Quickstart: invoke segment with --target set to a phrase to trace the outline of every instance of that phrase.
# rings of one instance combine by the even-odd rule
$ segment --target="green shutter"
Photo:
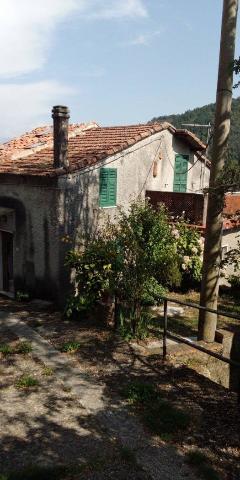
[[[174,178],[173,191],[176,192],[186,192],[187,190],[187,186],[188,166],[189,156],[187,155],[176,155],[175,160]]]
[[[117,169],[113,168],[101,168],[100,171],[100,207],[105,207],[116,206],[117,183]]]

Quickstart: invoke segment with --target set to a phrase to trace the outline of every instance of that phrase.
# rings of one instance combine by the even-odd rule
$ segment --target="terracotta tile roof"
[[[95,124],[87,125],[72,125],[69,129],[69,151],[68,155],[70,164],[69,171],[75,171],[93,165],[99,161],[109,156],[119,152],[156,133],[168,129],[172,133],[178,135],[178,131],[168,123],[150,124],[110,127],[99,127]],[[3,145],[3,150],[0,149],[0,174],[7,173],[24,175],[53,176],[66,173],[66,170],[62,169],[57,170],[53,168],[53,151],[52,132],[44,127],[40,129],[36,129],[20,138]],[[205,150],[205,145],[190,132],[184,131],[185,142],[186,140],[194,150]]]
[[[27,132],[20,136],[5,143],[0,145],[0,163],[5,160],[9,159],[11,157],[12,160],[25,157],[31,155],[36,152],[47,147],[52,147],[53,143],[53,127],[48,125],[36,128],[29,132]],[[79,124],[69,124],[69,137],[70,138],[87,129],[99,126],[95,122],[87,124],[83,123]]]
[[[225,195],[225,199],[224,216],[224,230],[226,230],[240,227],[240,193],[232,193],[234,194],[229,194]]]

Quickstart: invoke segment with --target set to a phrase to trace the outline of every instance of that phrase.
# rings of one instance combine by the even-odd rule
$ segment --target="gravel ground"
[[[178,405],[183,405],[192,412],[193,421],[189,433],[170,442],[173,453],[177,451],[182,455],[193,448],[198,448],[209,456],[219,473],[219,478],[226,480],[240,480],[240,428],[239,411],[236,406],[236,395],[219,386],[179,363],[175,365],[170,362],[163,365],[159,356],[145,357],[137,356],[129,344],[123,342],[108,328],[89,321],[75,322],[63,321],[59,313],[37,311],[29,305],[21,305],[3,300],[0,304],[0,310],[17,311],[19,317],[59,349],[67,341],[79,342],[81,346],[78,352],[73,355],[65,354],[74,366],[98,381],[104,383],[104,394],[109,404],[119,407],[121,389],[129,382],[133,380],[152,382],[160,387],[168,399]],[[124,478],[144,480],[150,478],[134,464],[123,461],[119,452],[120,448],[115,438],[110,439],[104,428],[100,428],[101,423],[87,414],[75,401],[71,392],[64,392],[61,383],[52,377],[46,378],[43,374],[43,366],[37,363],[29,356],[17,360],[15,355],[1,361],[1,375],[4,368],[3,385],[1,406],[6,405],[4,413],[5,425],[0,421],[5,450],[0,456],[6,466],[6,458],[10,467],[20,461],[20,465],[41,459],[42,445],[49,456],[49,461],[63,462],[62,451],[68,448],[68,460],[73,458],[79,462],[92,462],[99,455],[110,460],[109,464],[104,461],[101,471],[87,470],[75,478],[86,479]],[[26,392],[17,390],[13,385],[23,368],[37,374],[40,379],[40,386],[36,391]],[[152,445],[160,446],[162,441],[158,438],[152,437]],[[174,467],[174,460],[172,461],[173,479],[177,474],[178,466]],[[28,421],[23,420],[27,410]],[[17,427],[11,426],[10,419]],[[25,363],[31,362],[32,368]],[[149,432],[144,433],[149,436]]]
[[[76,478],[83,479],[100,480],[108,478],[113,478],[121,480],[128,478],[132,480],[148,480],[148,476],[132,462],[126,462],[119,446],[115,439],[110,437],[94,420],[79,403],[72,393],[64,390],[64,386],[40,363],[35,361],[30,354],[14,354],[1,357],[0,426],[1,445],[0,452],[0,472],[23,469],[31,465],[82,465],[86,464],[87,466],[83,473],[79,473]],[[37,387],[19,389],[15,385],[23,375],[30,376],[38,381]],[[1,334],[1,341],[10,340],[9,335]],[[16,343],[11,337],[11,345]]]

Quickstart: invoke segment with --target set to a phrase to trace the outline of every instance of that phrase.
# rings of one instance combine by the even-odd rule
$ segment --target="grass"
[[[16,384],[16,388],[21,389],[27,389],[38,386],[39,383],[37,379],[32,377],[29,375],[22,375],[19,379]]]
[[[54,370],[50,367],[46,367],[46,365],[43,369],[42,374],[45,376],[52,376],[54,372]]]
[[[6,344],[0,344],[0,353],[2,353],[4,355],[8,355],[14,353],[12,347],[10,345]],[[1,480],[1,477],[0,479]]]
[[[26,354],[32,352],[32,347],[31,343],[26,341],[21,341],[23,342],[19,342],[17,346],[16,345],[15,353],[24,354]]]
[[[198,310],[188,307],[184,308],[185,309],[183,316],[179,316],[169,317],[169,330],[177,334],[184,336],[192,336],[197,334],[198,326]],[[234,297],[228,293],[221,293],[219,297],[219,302],[218,306],[219,310],[238,315],[240,315],[240,302],[239,298]],[[195,291],[187,292],[188,293],[171,292],[169,296],[176,299],[187,302],[192,303],[199,304],[199,293]],[[218,328],[223,328],[232,330],[236,331],[240,331],[240,327],[239,320],[229,319],[221,315],[218,320]]]
[[[70,341],[65,343],[64,343],[61,348],[61,351],[65,353],[74,353],[78,351],[81,345],[80,344],[80,343],[72,341]]]
[[[176,407],[166,400],[162,398],[160,392],[153,385],[149,384],[136,383],[134,382],[129,385],[123,392],[123,396],[126,398],[130,405],[134,406],[145,424],[153,433],[159,435],[163,440],[170,441],[179,432],[187,430],[190,424],[190,417],[188,413],[179,408]]]
[[[212,467],[209,459],[208,456],[199,450],[191,450],[187,455],[186,462],[190,465],[195,469],[199,476],[205,480],[220,480],[218,475],[214,468]]]
[[[26,354],[32,352],[32,347],[31,343],[24,341],[20,342],[14,347],[14,348],[9,345],[5,343],[4,344],[0,344],[0,353],[4,354],[2,355],[17,354]]]

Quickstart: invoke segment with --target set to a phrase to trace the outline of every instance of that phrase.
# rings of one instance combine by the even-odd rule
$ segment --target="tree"
[[[227,147],[230,129],[230,121],[232,98],[233,76],[232,66],[234,61],[238,0],[224,0],[223,5],[222,27],[217,92],[215,122],[213,139],[212,158],[207,215],[204,252],[203,263],[203,272],[201,290],[200,304],[207,308],[216,309],[218,300],[220,268],[221,260],[221,242],[223,218],[222,214],[224,205],[224,191],[218,184],[224,168]],[[217,318],[216,314],[204,311],[200,311],[199,318],[199,323],[198,338],[208,342],[214,341],[217,322]]]
[[[167,212],[163,207],[156,212],[148,202],[133,202],[128,212],[121,210],[113,223],[108,222],[88,244],[83,252],[72,251],[68,253],[67,264],[76,271],[76,288],[68,303],[66,311],[69,316],[73,311],[88,310],[107,294],[116,298],[121,305],[126,306],[131,318],[132,333],[135,334],[142,312],[142,305],[147,298],[159,302],[164,293],[164,287],[180,284],[181,279],[180,264],[180,258],[176,244],[176,239],[172,233],[172,229]]]

